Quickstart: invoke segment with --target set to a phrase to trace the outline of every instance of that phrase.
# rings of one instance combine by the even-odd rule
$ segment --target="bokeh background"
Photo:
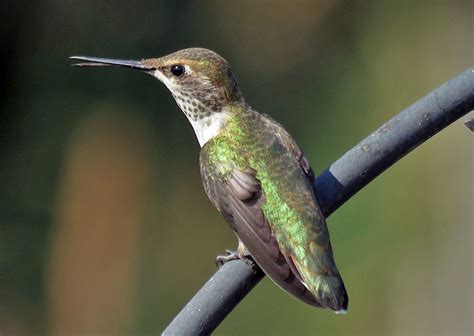
[[[249,104],[282,122],[303,148],[318,173],[389,118],[472,64],[473,5],[471,1],[178,1],[80,1],[48,0],[39,2],[5,1],[1,5],[0,147],[0,335],[148,335],[160,333],[178,311],[215,270],[214,256],[237,244],[231,230],[209,202],[202,188],[198,167],[199,147],[191,127],[164,87],[150,76],[123,69],[71,69],[68,55],[85,55],[137,59],[159,56],[187,47],[198,46],[214,49],[230,61]],[[328,220],[336,258],[350,295],[350,312],[345,317],[310,307],[288,296],[265,278],[216,331],[216,335],[462,335],[473,333],[473,193],[473,135],[459,120],[391,168],[343,206]]]

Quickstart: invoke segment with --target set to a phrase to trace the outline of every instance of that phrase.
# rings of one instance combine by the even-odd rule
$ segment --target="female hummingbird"
[[[76,56],[70,58],[88,62],[75,65],[80,66],[118,66],[136,69],[152,75],[164,83],[192,125],[200,145],[200,168],[204,188],[210,200],[231,226],[239,240],[237,251],[227,256],[217,257],[220,262],[250,255],[268,276],[284,290],[305,302],[318,307],[329,308],[338,313],[347,311],[348,298],[343,281],[335,264],[328,229],[323,215],[317,202],[313,188],[314,174],[307,160],[293,138],[281,125],[268,116],[259,113],[246,103],[227,61],[215,52],[201,48],[189,48],[158,58],[135,61]]]

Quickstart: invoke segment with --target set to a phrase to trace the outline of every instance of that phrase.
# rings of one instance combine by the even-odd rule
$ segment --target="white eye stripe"
[[[184,64],[185,74],[189,74],[193,73],[193,72],[191,68],[192,67],[188,67],[190,66],[186,64],[185,66]]]

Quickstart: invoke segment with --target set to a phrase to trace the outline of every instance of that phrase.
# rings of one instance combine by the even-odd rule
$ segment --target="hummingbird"
[[[228,255],[216,257],[220,264],[232,259],[251,257],[270,279],[285,291],[306,303],[317,307],[328,308],[337,313],[346,313],[348,305],[348,296],[341,276],[335,264],[328,228],[316,198],[313,185],[315,175],[307,159],[291,135],[277,122],[269,116],[258,112],[246,103],[228,62],[215,52],[202,48],[187,48],[162,57],[138,60],[123,60],[72,55],[71,59],[82,61],[74,66],[114,66],[135,69],[154,76],[168,88],[176,102],[191,124],[201,147],[199,161],[202,182],[206,193],[212,203],[228,222],[238,238],[238,246],[235,252],[228,251]]]

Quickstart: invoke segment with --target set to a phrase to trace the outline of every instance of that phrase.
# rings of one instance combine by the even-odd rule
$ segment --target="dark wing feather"
[[[201,151],[200,162],[202,179],[205,190],[212,202],[223,215],[229,223],[241,241],[246,247],[252,257],[268,276],[283,289],[311,305],[319,306],[315,298],[304,285],[298,272],[292,261],[287,259],[280,251],[278,244],[262,211],[261,207],[265,200],[259,181],[255,178],[255,173],[252,169],[240,170],[234,166],[226,177],[219,176],[219,164],[211,165],[208,159],[208,152],[205,144]]]

